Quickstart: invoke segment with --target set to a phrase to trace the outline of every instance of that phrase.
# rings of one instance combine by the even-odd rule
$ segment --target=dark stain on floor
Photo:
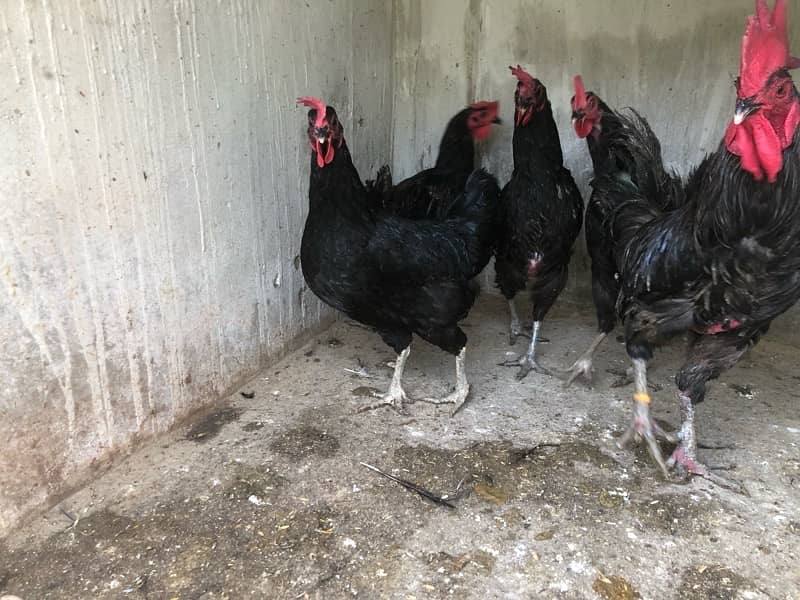
[[[186,434],[186,439],[201,443],[206,442],[218,435],[223,426],[240,418],[243,412],[240,408],[224,408],[223,409],[212,412],[192,426]]]
[[[332,456],[339,450],[339,441],[333,436],[313,426],[301,426],[282,432],[269,446],[271,451],[296,460],[311,456],[328,457]]]

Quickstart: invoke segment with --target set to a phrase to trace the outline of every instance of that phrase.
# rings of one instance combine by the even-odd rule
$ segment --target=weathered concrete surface
[[[505,125],[497,128],[483,149],[483,163],[504,182],[510,177],[514,80],[507,67],[519,63],[547,86],[568,166],[584,192],[591,174],[591,164],[585,142],[576,138],[571,127],[570,100],[573,94],[573,75],[581,73],[587,86],[614,107],[632,106],[645,115],[662,142],[666,162],[684,176],[708,152],[716,148],[732,115],[735,95],[732,81],[738,72],[741,40],[747,15],[753,13],[753,0],[695,0],[587,2],[583,0],[440,0],[397,0],[395,10],[395,72],[393,166],[398,179],[433,164],[445,123],[459,108],[477,99],[500,99]],[[575,258],[568,293],[588,285],[586,254],[582,238]],[[800,4],[790,2],[790,39],[800,48]],[[486,279],[490,284],[494,275],[487,269]]]
[[[25,511],[87,476],[90,466],[141,438],[168,429],[178,418],[217,398],[283,351],[302,332],[320,328],[334,316],[304,289],[297,256],[306,207],[308,152],[304,140],[305,109],[294,108],[298,94],[322,95],[340,110],[358,165],[367,172],[389,158],[389,120],[391,109],[391,5],[357,0],[286,2],[282,0],[222,2],[109,0],[90,2],[44,0],[40,2],[4,2],[0,7],[1,117],[4,130],[0,180],[0,536]]]
[[[612,388],[607,368],[627,365],[622,345],[610,339],[598,357],[595,389],[562,390],[560,382],[534,373],[521,383],[514,380],[514,370],[496,366],[508,350],[504,302],[488,293],[481,298],[464,326],[470,339],[466,364],[473,391],[462,412],[451,418],[447,408],[416,402],[405,416],[386,409],[356,414],[372,388],[386,389],[392,372],[385,364],[395,356],[375,334],[342,322],[240,389],[255,398],[230,397],[228,405],[202,421],[148,446],[60,505],[69,516],[56,509],[0,545],[0,591],[28,599],[117,598],[422,599],[519,599],[786,600],[800,598],[800,417],[797,411],[796,322],[782,319],[751,355],[712,386],[697,412],[698,440],[708,445],[733,447],[700,451],[700,458],[713,465],[736,463],[734,470],[721,473],[742,482],[751,496],[740,496],[697,479],[685,485],[663,481],[643,450],[616,451],[613,441],[631,419],[631,388]],[[561,301],[542,333],[552,340],[540,348],[545,365],[569,364],[594,334],[593,316],[586,306]],[[405,387],[411,397],[443,393],[454,381],[452,357],[416,339],[406,368]],[[657,351],[651,374],[656,416],[677,425],[678,414],[672,377],[681,360],[682,344],[678,339],[672,347]],[[468,494],[455,501],[456,510],[438,507],[363,468],[361,460],[441,494],[453,493],[462,479]],[[363,368],[368,379],[346,372]]]

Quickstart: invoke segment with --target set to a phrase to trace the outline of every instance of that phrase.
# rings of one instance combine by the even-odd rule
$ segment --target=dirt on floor
[[[373,391],[387,388],[394,356],[374,333],[344,321],[252,381],[222,407],[183,430],[148,445],[0,545],[0,592],[27,600],[39,598],[385,598],[398,599],[481,598],[721,599],[800,598],[800,416],[792,322],[776,328],[740,365],[713,384],[697,415],[702,460],[711,465],[734,463],[724,475],[743,484],[748,495],[734,493],[704,480],[664,481],[642,448],[619,450],[614,441],[631,419],[631,386],[614,388],[608,369],[625,369],[623,345],[611,338],[597,355],[594,388],[578,385],[566,391],[558,379],[534,373],[518,383],[514,370],[499,365],[509,351],[505,303],[486,293],[468,318],[467,369],[473,392],[463,410],[451,418],[448,407],[416,402],[403,415],[387,408],[358,413]],[[594,336],[594,324],[588,308],[562,302],[544,324],[540,360],[547,365],[569,365]],[[447,393],[454,380],[453,358],[415,339],[403,382],[410,397]],[[657,416],[675,427],[679,417],[671,378],[681,361],[682,341],[677,340],[657,353],[651,372]],[[445,499],[439,504],[363,466],[365,462]],[[521,351],[527,341],[521,338],[512,350]]]

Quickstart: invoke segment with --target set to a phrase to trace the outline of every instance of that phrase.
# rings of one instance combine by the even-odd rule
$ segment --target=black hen
[[[569,385],[580,375],[591,381],[593,370],[593,354],[617,324],[617,299],[620,287],[619,274],[614,254],[615,239],[609,227],[609,202],[604,198],[605,188],[596,184],[607,176],[619,176],[630,181],[657,210],[668,211],[676,207],[682,200],[680,179],[664,169],[659,141],[644,118],[631,109],[629,116],[615,112],[592,92],[586,92],[581,77],[575,76],[575,94],[571,100],[575,133],[586,140],[594,169],[593,190],[587,205],[584,227],[587,248],[591,262],[592,295],[597,317],[599,332],[586,352],[580,356],[568,370],[570,375],[565,384]]]
[[[389,392],[373,407],[389,404],[401,410],[406,397],[400,381],[414,333],[456,356],[457,383],[455,392],[444,398],[430,401],[454,403],[456,411],[466,399],[469,389],[464,369],[466,336],[457,323],[466,317],[476,298],[477,288],[470,282],[490,260],[495,234],[495,214],[499,189],[495,178],[482,170],[473,172],[443,220],[412,220],[376,212],[353,164],[335,110],[314,98],[302,98],[301,102],[310,107],[308,137],[312,152],[309,192],[310,209],[304,229],[301,247],[302,270],[307,284],[320,299],[358,321],[376,329],[384,341],[399,354]]]
[[[499,102],[478,101],[458,112],[448,123],[440,143],[438,156],[434,167],[421,171],[393,186],[389,166],[384,166],[379,170],[375,180],[368,182],[367,187],[374,201],[391,214],[413,219],[444,218],[448,215],[453,202],[463,191],[468,178],[475,168],[475,140],[487,139],[493,125],[501,122],[498,116]]]
[[[548,373],[536,361],[536,344],[541,322],[566,284],[570,259],[574,242],[581,228],[583,213],[583,200],[569,171],[564,167],[560,141],[545,87],[518,66],[511,71],[518,79],[515,95],[515,126],[513,136],[514,171],[510,180],[502,191],[499,214],[499,236],[495,257],[496,283],[507,300],[511,314],[509,342],[514,343],[521,330],[514,302],[517,293],[527,288],[532,302],[533,326],[530,345],[525,355],[507,365],[521,366],[516,377],[522,379],[533,369]]]
[[[800,98],[787,69],[800,66],[800,60],[789,56],[785,0],[778,0],[772,12],[763,0],[756,0],[757,15],[749,19],[743,42],[735,115],[718,150],[706,158],[687,180],[684,199],[671,211],[659,210],[640,188],[624,177],[608,176],[597,184],[605,187],[615,240],[615,257],[621,273],[620,313],[625,323],[627,351],[635,366],[635,419],[621,443],[633,438],[644,438],[654,458],[662,467],[677,466],[682,470],[726,483],[697,461],[693,406],[704,399],[707,383],[735,364],[767,330],[772,320],[793,305],[800,295]],[[646,385],[646,365],[652,354],[652,344],[662,337],[689,331],[690,343],[687,359],[676,377],[682,417],[678,446],[665,466],[654,438],[660,433],[650,416],[650,400]],[[641,130],[641,124],[631,123],[632,130]]]

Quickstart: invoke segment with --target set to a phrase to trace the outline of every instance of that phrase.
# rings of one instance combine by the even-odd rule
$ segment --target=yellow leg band
[[[647,404],[651,403],[651,398],[649,394],[641,392],[637,392],[633,394],[633,399],[637,402]]]

